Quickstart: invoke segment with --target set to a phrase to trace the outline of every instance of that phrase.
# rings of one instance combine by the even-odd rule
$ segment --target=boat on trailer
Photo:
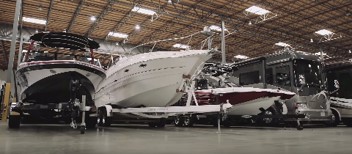
[[[212,52],[211,50],[186,50],[184,51],[162,51],[146,53],[133,56],[123,59],[121,59],[106,71],[107,78],[101,83],[95,96],[95,102],[98,109],[99,125],[109,126],[113,116],[112,112],[119,114],[121,113],[130,117],[149,118],[161,118],[166,116],[152,116],[151,113],[165,113],[172,110],[176,112],[175,107],[169,107],[177,102],[182,96],[186,82],[193,79],[194,77],[204,65],[205,61],[211,58]],[[177,108],[177,112],[182,112],[188,110],[185,108]],[[166,124],[158,125],[159,128]],[[219,111],[219,105],[216,110]]]
[[[182,85],[184,78],[190,77],[194,75],[198,69],[202,67],[205,61],[210,58],[210,50],[188,50],[184,51],[163,51],[146,53],[119,60],[115,65],[111,67],[106,71],[107,77],[100,85],[96,94],[95,102],[97,107],[107,104],[115,105],[121,107],[162,107],[169,106],[177,102],[182,96],[182,92],[178,91]]]
[[[256,115],[267,109],[274,104],[275,101],[280,100],[285,100],[291,98],[296,94],[288,91],[279,90],[275,89],[268,89],[248,87],[227,87],[225,88],[220,88],[201,90],[196,90],[195,93],[198,105],[206,105],[223,103],[227,102],[234,106],[228,111],[228,115],[237,115],[242,116],[247,115],[251,116]]]
[[[76,111],[75,102],[82,102],[82,95],[86,95],[86,106],[94,107],[93,97],[98,86],[105,77],[105,70],[100,66],[96,65],[93,55],[93,50],[99,48],[98,43],[86,37],[74,34],[62,32],[36,33],[30,37],[31,43],[27,52],[24,56],[24,60],[20,63],[16,72],[17,87],[20,102],[13,106],[9,122],[9,127],[14,128],[19,127],[20,123],[19,119],[25,116],[31,118],[52,118],[57,117],[72,119],[72,112]],[[75,56],[58,56],[59,52],[51,52],[50,55],[47,51],[33,50],[35,43],[44,48],[55,48],[56,51],[64,49],[69,50],[75,50]],[[90,57],[85,57],[86,48],[90,50]]]

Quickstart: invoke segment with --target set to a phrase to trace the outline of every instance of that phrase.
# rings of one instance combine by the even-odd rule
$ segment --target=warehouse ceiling
[[[235,55],[242,55],[253,57],[275,52],[283,47],[274,44],[281,42],[289,45],[297,50],[314,53],[323,51],[332,56],[340,56],[349,57],[352,49],[352,1],[348,0],[265,0],[256,1],[252,0],[129,0],[112,0],[108,1],[98,0],[23,0],[23,17],[35,18],[47,21],[43,24],[35,24],[23,21],[23,26],[41,31],[65,31],[107,41],[137,45],[153,41],[171,38],[177,38],[194,34],[202,30],[206,26],[216,25],[221,27],[221,21],[224,21],[226,30],[226,52],[227,60],[231,61]],[[189,45],[193,49],[199,49],[203,40],[208,37],[205,35],[199,34],[186,39],[155,43],[156,48],[176,50],[173,45],[177,43]],[[16,0],[0,0],[0,23],[9,24],[13,23]],[[0,42],[1,67],[7,66],[4,56],[8,56],[9,48],[5,42]],[[265,9],[264,13],[259,11],[253,13],[248,10],[252,5]],[[213,42],[213,47],[220,47],[220,35],[215,35]],[[119,32],[128,36],[127,39],[115,37],[112,32],[117,36]],[[323,29],[331,32],[320,36],[316,32]],[[153,47],[153,44],[146,44]]]

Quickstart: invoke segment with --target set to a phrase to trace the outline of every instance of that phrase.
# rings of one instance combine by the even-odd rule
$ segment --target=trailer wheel
[[[176,116],[174,119],[174,125],[177,127],[181,127],[183,123],[183,118],[180,116]]]
[[[340,120],[340,118],[338,114],[335,110],[332,110],[332,116],[331,121],[326,124],[331,127],[336,127],[340,122],[339,118]]]
[[[186,116],[184,116],[183,119],[183,126],[188,127],[192,127],[193,125],[193,123],[192,116],[190,115]]]
[[[257,124],[267,126],[276,126],[278,124],[278,120],[279,119],[275,118],[269,116],[274,116],[277,115],[277,114],[274,108],[270,107],[270,108],[266,110],[258,116],[267,116],[269,117],[259,117],[256,121]]]
[[[160,128],[164,128],[166,124],[166,120],[164,119],[160,119],[160,120],[156,125],[156,127]]]
[[[105,108],[100,108],[98,111],[98,126],[103,126],[107,127],[111,126],[111,118],[107,116],[107,113]]]
[[[21,126],[20,125],[21,116],[16,116],[10,115],[8,121],[8,128],[11,129],[17,129]]]

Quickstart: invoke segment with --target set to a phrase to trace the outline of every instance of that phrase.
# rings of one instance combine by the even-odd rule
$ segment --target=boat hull
[[[277,100],[281,100],[288,99],[294,96],[294,93],[288,92],[279,91],[268,89],[253,88],[243,87],[231,87],[227,88],[219,88],[208,90],[198,90],[195,92],[198,104],[201,105],[207,105],[224,103],[228,102],[234,106],[229,110],[228,115],[256,115],[261,112],[260,108],[267,109]]]
[[[71,61],[36,61],[34,62],[22,63],[16,73],[17,80],[18,84],[19,97],[22,102],[35,103],[42,104],[55,103],[68,102],[70,99],[72,94],[70,92],[70,84],[71,80],[76,79],[80,81],[83,88],[78,92],[82,94],[89,95],[86,97],[92,97],[98,84],[105,78],[105,74],[103,70],[90,65],[83,62]]]
[[[108,75],[107,79],[102,83],[100,89],[97,93],[95,102],[98,107],[107,104],[116,105],[122,107],[162,107],[171,105],[177,102],[182,97],[182,93],[177,91],[182,87],[184,75],[191,76],[196,73],[197,68],[201,68],[206,60],[210,58],[209,51],[196,52],[191,54],[184,52],[192,52],[190,51],[185,51],[183,52],[163,52],[159,54],[157,53],[159,52],[149,53],[154,55],[142,54],[138,57],[131,57],[132,60],[124,61],[120,63],[124,63],[125,67],[118,64],[114,67],[110,68],[107,73]],[[145,61],[142,57],[146,57]],[[129,64],[125,63],[132,62]]]

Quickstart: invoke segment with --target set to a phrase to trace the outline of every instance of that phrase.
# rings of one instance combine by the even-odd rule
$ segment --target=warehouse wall
[[[7,75],[8,71],[7,70],[3,71],[5,70],[0,70],[0,85],[2,85],[5,81],[6,83]]]

